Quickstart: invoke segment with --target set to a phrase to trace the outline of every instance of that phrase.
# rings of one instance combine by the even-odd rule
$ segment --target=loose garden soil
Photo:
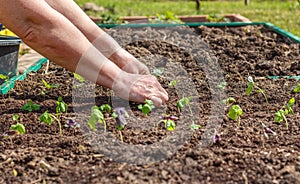
[[[73,82],[73,74],[51,62],[47,75],[44,66],[36,73],[29,74],[24,81],[17,82],[14,89],[8,94],[0,97],[0,133],[5,133],[13,122],[12,115],[20,115],[20,121],[25,125],[27,132],[23,135],[15,135],[8,138],[0,137],[0,183],[300,183],[300,133],[299,94],[291,91],[300,82],[291,78],[271,79],[267,76],[300,76],[300,46],[288,39],[262,26],[255,26],[211,28],[202,26],[195,28],[182,27],[164,28],[122,28],[107,31],[130,52],[153,70],[157,67],[165,67],[166,73],[158,78],[164,88],[168,91],[170,99],[168,103],[146,117],[137,108],[138,103],[130,103],[127,109],[130,115],[127,120],[128,124],[122,132],[124,143],[120,142],[119,132],[114,127],[114,120],[106,115],[107,133],[103,135],[103,129],[100,124],[97,132],[89,131],[86,122],[89,114],[76,110],[82,106],[89,107],[89,99],[95,99],[97,105],[112,102],[110,90],[100,86],[95,86],[95,93],[86,92],[79,82]],[[63,135],[60,137],[57,123],[50,126],[40,122],[39,116],[46,110],[54,115],[57,96],[62,96],[64,101],[69,105],[68,113],[60,117],[64,125],[69,117],[81,123],[81,128],[63,128]],[[152,158],[150,153],[149,160],[138,160],[136,155],[143,151],[129,148],[123,152],[118,149],[118,145],[146,146],[172,139],[176,139],[157,148],[161,149],[162,159]],[[244,112],[241,118],[241,125],[227,117],[227,109],[218,101],[226,97],[234,97]],[[294,116],[287,116],[290,128],[286,129],[285,123],[274,123],[274,115],[291,97],[295,97]],[[169,132],[162,125],[154,126],[159,120],[159,115],[161,111],[181,117],[177,124],[179,131]],[[189,116],[188,111],[178,112],[176,105],[177,100],[184,96],[193,95],[197,93],[191,104],[195,116]],[[252,76],[257,85],[264,89],[268,99],[267,104],[262,94],[253,92],[249,96],[245,95],[248,76]],[[22,111],[21,107],[30,100],[42,106],[40,110],[33,112]],[[44,96],[40,93],[46,90],[41,81],[42,77],[50,84],[60,85],[47,91]],[[203,127],[193,131],[183,126],[192,120]],[[178,83],[179,92],[167,84],[175,77]],[[214,143],[210,130],[221,135],[221,140]],[[274,130],[277,135],[267,133],[262,124]],[[227,84],[224,90],[215,87],[225,80]],[[173,144],[175,150],[173,154],[168,153]],[[107,143],[104,139],[115,140]],[[146,127],[134,127],[140,124]],[[179,72],[175,68],[183,68]],[[85,82],[90,87],[90,82]],[[78,89],[83,91],[76,93]],[[132,151],[132,156],[128,151]]]

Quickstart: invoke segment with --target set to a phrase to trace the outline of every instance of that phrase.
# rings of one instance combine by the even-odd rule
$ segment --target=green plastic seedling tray
[[[14,88],[16,80],[17,81],[23,81],[26,77],[27,74],[31,72],[36,72],[40,69],[42,65],[48,61],[48,59],[47,58],[43,58],[33,63],[35,64],[31,66],[21,74],[15,76],[11,78],[2,84],[0,86],[0,94],[7,94],[10,90]]]

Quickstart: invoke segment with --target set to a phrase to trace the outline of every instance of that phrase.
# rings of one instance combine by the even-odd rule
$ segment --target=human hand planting
[[[159,106],[161,105],[168,100],[168,96],[167,92],[163,89],[155,77],[151,75],[146,75],[132,74],[125,72],[120,72],[119,74],[114,81],[115,81],[113,85],[112,84],[112,88],[119,97],[133,101],[142,103],[143,102],[148,99],[148,100],[152,100],[155,106]]]
[[[148,67],[139,61],[132,55],[122,48],[118,50],[109,58],[112,61],[120,68],[124,71],[129,73],[136,74],[143,74],[145,75],[150,74]]]

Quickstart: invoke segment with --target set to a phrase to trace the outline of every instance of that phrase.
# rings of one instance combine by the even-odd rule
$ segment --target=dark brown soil
[[[137,108],[136,102],[128,104],[115,98],[108,89],[98,86],[94,87],[88,81],[83,84],[73,83],[73,74],[51,63],[48,74],[44,73],[44,67],[36,73],[30,74],[25,81],[18,82],[9,95],[0,96],[0,134],[6,132],[13,123],[12,115],[20,115],[19,121],[26,126],[26,134],[0,138],[0,183],[300,183],[300,134],[299,93],[292,93],[293,87],[299,84],[297,80],[282,77],[300,75],[300,46],[262,26],[215,28],[202,27],[194,28],[179,27],[169,28],[125,28],[108,30],[125,48],[147,65],[152,70],[157,67],[165,67],[165,73],[159,79],[162,85],[168,92],[170,96],[169,102],[146,117]],[[130,116],[127,120],[127,126],[122,131],[123,143],[119,141],[121,136],[114,126],[114,120],[106,113],[107,132],[103,134],[103,126],[99,124],[97,132],[91,131],[87,125],[88,111],[93,104],[93,98],[97,105],[113,102],[113,107],[124,104]],[[70,106],[68,112],[61,117],[62,124],[66,124],[66,119],[72,118],[81,124],[80,128],[63,128],[63,136],[60,137],[57,122],[50,126],[40,122],[39,117],[46,109],[50,113],[55,114],[57,96],[62,96],[64,101]],[[227,108],[218,102],[227,97],[234,97],[243,110],[241,125],[227,117]],[[284,123],[274,123],[274,114],[293,96],[296,100],[293,116],[287,115],[289,126],[287,130]],[[180,118],[174,132],[167,131],[162,125],[156,126],[161,112],[175,115]],[[249,96],[245,95],[248,76],[252,76],[257,85],[266,91],[268,104],[261,93],[252,92]],[[191,105],[193,116],[191,116],[187,108],[180,113],[176,106],[177,100],[184,96],[194,96]],[[32,112],[21,111],[21,107],[30,100],[42,106],[40,110]],[[59,87],[46,90],[41,81],[42,77],[50,84],[59,84]],[[192,132],[188,126],[192,120],[203,127]],[[167,85],[174,78],[178,83],[176,89]],[[276,135],[266,132],[263,124],[275,131]],[[224,90],[216,86],[224,81],[228,82]],[[213,143],[214,134],[220,134],[221,140]],[[277,79],[271,79],[267,76],[281,76]],[[46,91],[46,95],[42,95],[41,91]]]

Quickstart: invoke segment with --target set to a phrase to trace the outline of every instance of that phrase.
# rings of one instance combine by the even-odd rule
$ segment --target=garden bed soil
[[[299,94],[291,91],[299,82],[294,79],[280,77],[276,80],[267,78],[267,76],[300,76],[300,66],[299,45],[280,35],[262,26],[254,26],[211,28],[202,26],[196,28],[180,27],[172,28],[123,28],[116,30],[108,30],[126,49],[146,64],[152,70],[156,67],[166,67],[166,76],[178,79],[178,83],[184,81],[180,76],[187,76],[192,85],[187,81],[178,95],[173,87],[168,86],[169,78],[158,77],[164,88],[169,92],[170,101],[160,109],[181,118],[177,126],[181,131],[175,139],[180,143],[175,152],[160,160],[134,160],[135,154],[143,150],[132,150],[134,155],[122,155],[118,147],[107,147],[99,142],[105,141],[101,124],[97,132],[88,131],[88,127],[83,123],[87,114],[76,110],[78,104],[74,102],[74,92],[78,89],[73,84],[73,74],[51,62],[47,75],[44,66],[37,72],[28,75],[25,81],[18,81],[14,89],[7,95],[1,96],[0,103],[0,134],[6,132],[13,123],[12,116],[16,114],[20,116],[20,121],[26,126],[27,132],[23,135],[17,135],[0,139],[0,183],[170,183],[300,183],[300,153]],[[153,126],[159,119],[156,111],[146,117],[138,110],[136,103],[130,103],[128,124],[122,132],[124,143],[110,141],[110,145],[152,145],[176,135],[177,131],[169,132],[161,125],[157,127]],[[69,110],[61,119],[64,125],[67,118],[72,118],[81,123],[81,128],[63,128],[63,136],[60,137],[57,123],[50,126],[40,123],[39,116],[46,110],[54,114],[57,96],[62,96],[64,101],[69,105]],[[240,126],[226,116],[227,108],[213,101],[226,97],[235,97],[243,110]],[[285,123],[274,123],[274,115],[291,97],[295,97],[294,116],[287,116],[290,128],[286,129]],[[111,91],[101,86],[95,86],[95,94],[81,94],[82,106],[86,105],[84,99],[94,97],[97,105],[110,102]],[[175,102],[181,97],[196,93],[198,101],[192,100],[191,105],[195,116],[188,116],[188,111],[178,112]],[[268,99],[267,104],[262,94],[253,92],[249,96],[245,95],[248,75],[253,77],[257,85],[264,89]],[[107,117],[107,132],[111,140],[119,140],[119,133],[114,127],[114,119]],[[39,111],[32,112],[21,111],[21,107],[30,100],[42,106]],[[180,122],[192,120],[203,127],[197,130],[181,129]],[[42,78],[52,84],[59,84],[59,87],[51,89],[44,96],[40,93],[45,90],[41,81]],[[210,129],[221,135],[221,140],[214,143],[211,136],[205,136]],[[227,84],[224,90],[214,87],[224,80]],[[274,130],[277,135],[268,134],[262,124]],[[171,66],[181,66],[185,72],[177,73]],[[134,128],[139,123],[149,128]],[[162,152],[168,148],[162,147]]]

